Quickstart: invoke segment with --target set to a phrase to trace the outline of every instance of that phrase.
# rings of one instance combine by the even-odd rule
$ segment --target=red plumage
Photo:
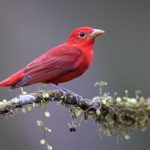
[[[0,82],[0,86],[11,86],[11,90],[12,89],[29,85],[37,83],[52,83],[57,84],[71,80],[78,77],[84,73],[89,67],[92,61],[93,57],[93,45],[96,37],[104,33],[104,30],[94,29],[90,27],[80,27],[82,28],[75,29],[70,35],[66,43],[57,46],[49,50],[45,53],[31,62],[31,63],[27,65],[23,68],[14,74],[4,80]]]

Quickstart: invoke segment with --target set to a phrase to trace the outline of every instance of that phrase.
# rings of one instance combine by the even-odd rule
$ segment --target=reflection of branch
[[[120,133],[124,138],[128,139],[129,137],[129,133],[128,135],[129,130],[133,129],[137,129],[144,130],[147,126],[149,124],[150,118],[150,98],[145,99],[145,98],[138,96],[135,97],[137,98],[129,98],[128,95],[122,98],[118,97],[114,98],[105,93],[91,99],[86,99],[73,93],[73,92],[68,91],[64,97],[62,93],[62,92],[58,90],[56,91],[52,91],[42,90],[44,91],[39,91],[32,93],[23,95],[19,95],[19,96],[9,101],[6,101],[0,102],[0,114],[4,115],[14,113],[14,110],[18,108],[22,107],[28,104],[36,105],[49,102],[52,101],[56,101],[63,105],[64,105],[70,108],[73,119],[77,119],[83,115],[85,120],[89,118],[93,118],[94,119],[96,123],[100,125],[100,129],[99,130],[101,134],[109,136]]]

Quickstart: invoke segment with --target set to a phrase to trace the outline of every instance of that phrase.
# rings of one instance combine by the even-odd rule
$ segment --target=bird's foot
[[[67,97],[69,94],[73,96],[75,99],[75,100],[77,104],[80,97],[81,99],[81,96],[73,92],[68,89],[66,89],[63,87],[58,85],[52,84],[51,85],[53,90],[58,90],[62,93],[62,97],[65,99],[67,99]]]
[[[66,89],[62,87],[59,89],[60,91],[63,95],[64,99],[68,99],[67,98],[68,95],[72,96],[74,100],[74,104],[77,104],[79,100],[80,97],[81,99],[81,96],[77,94],[72,91],[68,90],[70,89]]]
[[[62,94],[62,96],[65,100],[67,98],[68,92],[69,90],[66,89],[60,86],[50,83],[51,86],[53,91],[60,91]]]

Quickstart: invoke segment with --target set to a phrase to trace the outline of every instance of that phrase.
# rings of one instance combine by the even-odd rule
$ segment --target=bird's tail
[[[23,73],[23,69],[22,69],[17,72],[13,74],[7,78],[0,82],[0,86],[4,87],[7,86],[13,86],[14,85],[22,79]]]

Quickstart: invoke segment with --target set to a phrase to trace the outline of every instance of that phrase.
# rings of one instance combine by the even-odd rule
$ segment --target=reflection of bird
[[[94,29],[90,27],[80,27],[82,28],[75,29],[70,35],[66,43],[64,43],[53,48],[34,60],[23,68],[9,77],[4,80],[0,82],[0,86],[11,86],[11,89],[13,89],[37,83],[50,83],[57,84],[71,80],[78,77],[84,73],[89,67],[92,61],[93,57],[93,45],[96,37],[104,33],[104,30]]]

